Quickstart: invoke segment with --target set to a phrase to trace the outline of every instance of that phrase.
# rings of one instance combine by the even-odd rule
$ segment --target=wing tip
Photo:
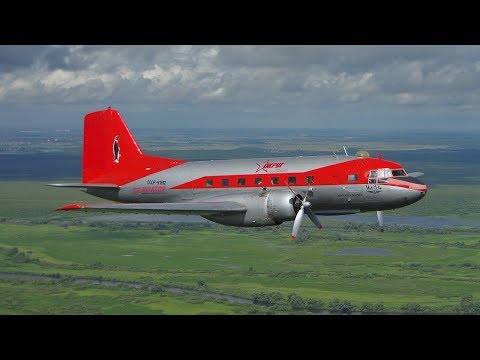
[[[76,210],[88,208],[88,205],[86,204],[69,204],[55,209],[55,211],[64,210],[62,211]]]

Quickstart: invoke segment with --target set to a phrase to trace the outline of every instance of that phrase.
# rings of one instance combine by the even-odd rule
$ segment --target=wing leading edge
[[[99,188],[106,189],[119,189],[122,187],[114,184],[95,184],[75,183],[66,183],[64,184],[47,184],[47,186],[58,187],[79,188],[96,188],[101,189]]]
[[[172,214],[195,215],[212,215],[224,213],[239,213],[246,212],[246,207],[240,203],[227,201],[229,202],[197,202],[175,203],[131,203],[125,204],[121,203],[107,204],[71,204],[55,209],[65,211],[74,210],[98,212],[142,213],[157,214]]]

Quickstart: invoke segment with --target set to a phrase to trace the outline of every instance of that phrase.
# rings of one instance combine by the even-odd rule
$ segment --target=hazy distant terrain
[[[190,160],[200,160],[287,156],[303,156],[333,154],[343,154],[343,145],[352,156],[359,150],[368,150],[373,157],[381,153],[384,158],[402,163],[409,172],[420,171],[425,173],[423,180],[430,186],[441,184],[480,184],[480,161],[474,160],[480,158],[480,148],[478,144],[479,132],[460,133],[430,132],[349,132],[345,130],[287,130],[281,129],[267,130],[263,129],[247,130],[163,130],[153,129],[133,132],[144,153],[161,156]],[[0,180],[25,180],[67,178],[81,178],[82,135],[81,131],[60,131],[56,130],[33,132],[22,130],[9,130],[0,140]]]

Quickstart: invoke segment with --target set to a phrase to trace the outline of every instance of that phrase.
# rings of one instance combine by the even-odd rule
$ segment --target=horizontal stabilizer
[[[119,189],[122,187],[114,184],[93,184],[73,183],[67,183],[65,184],[47,184],[47,186],[60,187],[81,188],[99,188],[110,189]]]
[[[236,212],[237,213],[246,212],[246,208],[244,205],[234,202],[186,202],[184,203],[131,203],[93,204],[71,204],[55,209],[58,210],[76,210],[100,212],[142,213],[157,214],[172,214],[195,215],[211,215]]]

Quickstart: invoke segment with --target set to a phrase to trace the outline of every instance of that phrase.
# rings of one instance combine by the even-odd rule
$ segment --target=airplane
[[[417,178],[424,173],[407,173],[403,166],[398,163],[383,159],[381,155],[376,158],[370,157],[367,151],[358,151],[355,156],[349,156],[345,148],[345,155],[310,156],[200,161],[190,161],[152,156],[143,153],[118,111],[109,108],[87,114],[84,119],[82,174],[82,183],[48,184],[49,186],[79,188],[93,196],[114,201],[116,203],[71,204],[59,207],[55,210],[199,215],[211,221],[225,225],[244,227],[258,227],[279,225],[286,221],[294,221],[291,236],[295,241],[305,213],[319,230],[322,225],[317,215],[345,215],[376,210],[380,232],[384,230],[384,211],[410,205],[422,199],[427,194],[427,186]]]

